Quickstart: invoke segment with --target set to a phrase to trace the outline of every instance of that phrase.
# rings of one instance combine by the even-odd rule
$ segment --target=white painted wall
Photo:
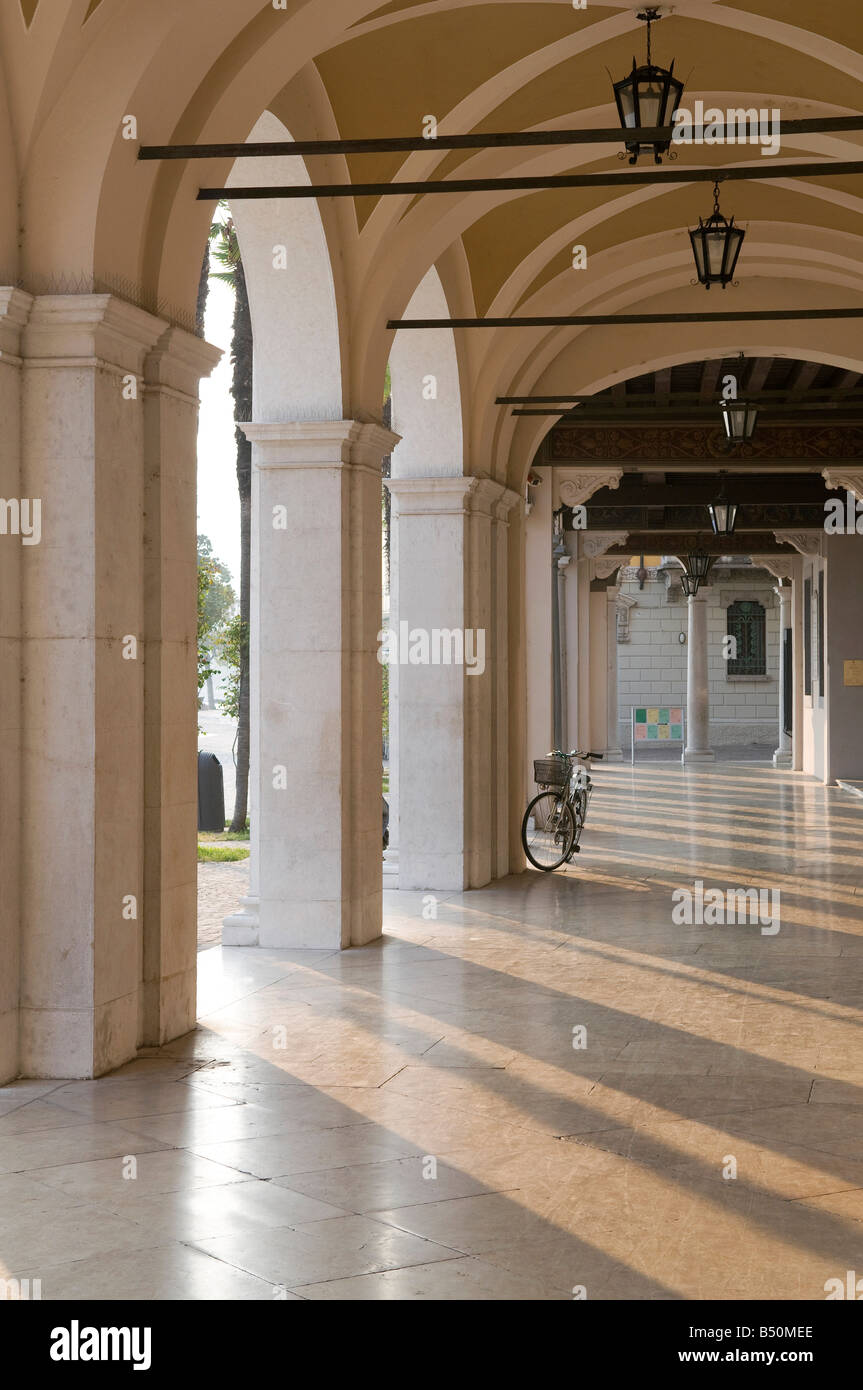
[[[712,746],[760,744],[776,747],[779,712],[779,603],[773,591],[776,581],[768,572],[754,567],[715,567],[712,575],[708,617],[708,632]],[[642,591],[631,567],[622,571],[621,594],[637,600],[630,614],[630,641],[618,643],[618,681],[621,748],[630,749],[631,708],[640,703],[686,705],[687,646],[678,639],[687,629],[686,601],[668,603],[666,584],[653,568]],[[766,608],[767,679],[729,678],[722,654],[722,638],[727,630],[726,610],[730,603],[743,598],[755,598]]]

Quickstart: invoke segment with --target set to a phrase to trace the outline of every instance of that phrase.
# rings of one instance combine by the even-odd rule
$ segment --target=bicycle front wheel
[[[575,837],[576,827],[571,808],[564,795],[557,795],[552,792],[542,792],[529,803],[522,822],[522,841],[525,854],[532,865],[543,871],[551,871],[565,862],[570,854]]]

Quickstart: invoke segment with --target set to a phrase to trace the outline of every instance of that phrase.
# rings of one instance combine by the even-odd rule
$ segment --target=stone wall
[[[773,590],[777,580],[765,570],[738,562],[717,561],[711,575],[708,627],[711,713],[711,745],[717,747],[759,744],[775,748],[778,740],[779,694],[779,602]],[[618,678],[621,749],[630,750],[631,708],[637,704],[686,704],[687,645],[679,637],[687,632],[687,605],[680,586],[673,577],[676,566],[673,560],[665,566],[649,569],[644,588],[640,591],[634,567],[621,570],[621,600],[628,608],[628,640],[618,640]],[[729,677],[721,641],[727,630],[726,610],[732,602],[752,598],[766,607],[767,677]]]

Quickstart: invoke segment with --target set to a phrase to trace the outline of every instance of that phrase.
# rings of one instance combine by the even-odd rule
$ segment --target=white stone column
[[[559,554],[555,551],[554,577],[557,587],[557,613],[558,625],[560,728],[555,730],[554,745],[566,751],[570,746],[570,730],[575,728],[575,718],[571,717],[571,710],[576,712],[578,703],[578,642],[579,616],[578,563],[573,564],[573,557],[569,554]],[[569,665],[571,658],[573,663],[574,684],[571,690]]]
[[[803,771],[804,658],[803,639],[803,562],[801,557],[794,557],[791,562],[791,607],[793,680],[792,693],[792,768],[796,771]]]
[[[571,725],[571,745],[581,749],[601,751],[606,745],[608,733],[608,700],[607,677],[609,659],[613,660],[616,668],[616,636],[611,655],[607,647],[607,607],[604,590],[597,589],[596,580],[608,579],[624,559],[605,555],[610,548],[626,543],[627,532],[576,532],[579,559],[576,578],[578,602],[577,641],[570,658],[570,678],[575,684],[575,695],[570,697]]]
[[[550,751],[553,742],[552,631],[552,559],[553,537],[552,514],[553,509],[552,480],[548,469],[543,475],[541,485],[531,490],[532,503],[525,521],[524,659],[526,692],[525,733],[525,777],[528,790],[533,790],[533,761]]]
[[[514,576],[511,571],[523,514],[523,498],[513,491],[486,484],[487,503],[490,515],[490,560],[489,595],[492,615],[489,639],[491,662],[492,737],[490,750],[493,836],[491,862],[491,878],[504,877],[514,870],[510,847],[511,833],[511,804],[515,784],[520,788],[522,779],[515,764],[518,758],[514,724],[515,712],[511,706],[511,641]],[[522,851],[519,844],[519,870]],[[512,537],[514,527],[518,535]]]
[[[32,298],[17,289],[0,287],[0,418],[3,437],[0,452],[0,492],[9,518],[6,534],[0,535],[0,774],[0,850],[2,909],[0,913],[0,1086],[19,1074],[19,1010],[22,792],[21,779],[22,742],[22,670],[21,603],[23,572],[34,549],[11,531],[15,507],[22,502],[20,446],[20,425],[22,382],[21,335],[32,305]]]
[[[160,320],[109,295],[45,296],[34,301],[23,337],[22,488],[42,501],[42,540],[27,556],[22,594],[25,643],[22,875],[21,1070],[27,1076],[83,1077],[98,1075],[133,1057],[141,1040],[164,1040],[190,1028],[194,1015],[196,824],[195,736],[196,626],[195,392],[197,379],[218,360],[219,353]]]
[[[389,784],[388,803],[389,807],[388,846],[383,855],[383,885],[385,889],[398,889],[399,833],[400,812],[399,807],[399,728],[399,665],[393,662],[388,671],[389,707]],[[391,492],[390,509],[390,572],[389,623],[391,631],[398,632],[398,581],[399,565],[398,542],[397,496]]]
[[[261,699],[259,622],[261,610],[261,576],[258,561],[261,545],[260,475],[253,465],[251,475],[251,489],[249,607],[249,774],[247,804],[250,831],[248,893],[239,900],[239,910],[223,919],[222,944],[257,945],[260,902],[260,847],[258,802],[260,785],[260,770],[258,759],[260,740]]]
[[[824,672],[823,733],[825,744],[824,782],[829,786],[837,780],[863,783],[863,740],[860,733],[863,722],[863,547],[859,534],[851,532],[824,537]],[[854,492],[857,497],[863,499],[863,475],[861,471]]]
[[[621,762],[623,757],[620,745],[618,682],[617,604],[620,593],[620,583],[615,583],[606,589],[607,612],[606,616],[607,630],[607,729],[605,749],[605,760],[609,762]]]
[[[791,625],[791,585],[780,583],[774,589],[780,605],[779,640],[779,732],[778,745],[773,755],[774,766],[792,766],[792,742],[785,729],[786,721],[784,666],[784,656],[785,634]]]
[[[197,913],[197,464],[198,382],[218,363],[222,353],[195,336],[176,328],[167,330],[144,361],[144,477],[144,809],[143,992],[139,1037],[142,1045],[159,1046],[193,1028],[196,1017]]]
[[[792,582],[791,591],[791,612],[793,668],[792,770],[802,771],[806,760],[807,734],[805,729],[803,611],[804,605],[804,559],[819,555],[824,532],[799,531],[795,532],[774,532],[775,539],[779,542],[793,546],[797,554],[783,557],[789,563]],[[828,480],[828,486],[835,485]]]
[[[460,889],[489,882],[502,854],[498,808],[507,805],[506,785],[497,784],[497,758],[507,721],[506,694],[508,687],[505,649],[497,650],[506,611],[505,549],[502,557],[500,528],[517,495],[490,482],[472,477],[393,478],[387,483],[394,498],[398,532],[397,629],[393,655],[398,661],[400,786],[399,809],[399,889]],[[472,667],[458,656],[459,650],[474,657]]]
[[[251,634],[259,686],[259,711],[254,752],[257,817],[253,830],[259,857],[259,910],[228,919],[223,930],[224,943],[276,947],[341,947],[363,944],[381,933],[381,670],[377,658],[381,595],[380,460],[397,438],[379,425],[337,420],[319,422],[255,423],[242,426],[254,445],[253,471],[257,478],[257,607]]]
[[[697,594],[688,598],[687,677],[687,710],[685,762],[709,762],[714,760],[715,754],[710,748],[710,708],[708,652],[708,596],[711,592],[709,587],[700,586]]]

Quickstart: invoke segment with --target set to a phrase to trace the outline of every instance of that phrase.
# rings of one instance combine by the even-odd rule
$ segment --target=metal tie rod
[[[138,160],[160,160],[262,157],[305,157],[319,155],[378,153],[407,153],[435,148],[448,150],[618,143],[702,143],[707,125],[692,129],[687,141],[673,142],[674,127],[606,128],[539,130],[523,132],[477,132],[461,135],[439,134],[434,138],[420,136],[308,141],[281,141],[230,143],[200,143],[139,146]],[[831,133],[852,133],[863,129],[863,116],[801,119],[780,121],[773,133],[780,135]]]
[[[371,197],[509,191],[697,183],[720,183],[733,180],[767,180],[863,174],[863,161],[840,161],[822,160],[817,162],[793,163],[782,165],[733,165],[719,168],[651,169],[593,174],[572,174],[513,177],[358,183],[349,184],[267,185],[200,188],[196,198],[201,201],[312,198],[335,197]]]
[[[471,318],[405,319],[389,319],[386,326],[390,330],[413,329],[539,327],[637,325],[695,323],[741,323],[750,322],[863,319],[863,308],[844,308],[737,311],[727,312],[719,311],[664,313],[603,314],[560,316],[527,316]]]

